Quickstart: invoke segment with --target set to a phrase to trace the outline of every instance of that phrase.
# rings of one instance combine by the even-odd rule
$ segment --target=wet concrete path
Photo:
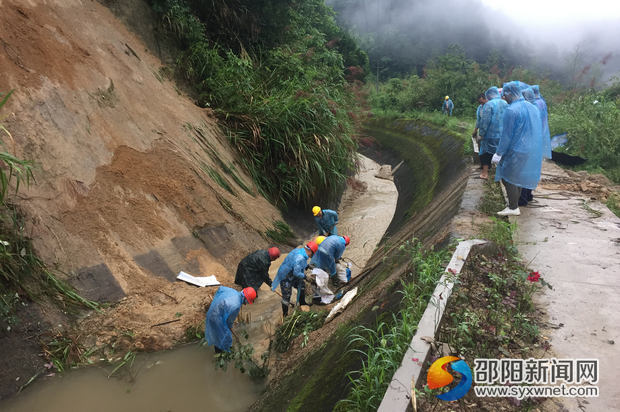
[[[541,331],[548,337],[557,358],[595,358],[600,360],[599,398],[565,398],[550,400],[545,405],[544,411],[620,411],[620,389],[616,361],[620,339],[620,323],[618,319],[620,308],[620,220],[601,203],[589,201],[584,193],[561,193],[537,190],[534,194],[540,208],[521,208],[521,216],[514,218],[518,226],[517,237],[519,248],[525,262],[531,261],[530,268],[541,273],[542,277],[553,285],[553,290],[545,289],[536,302],[548,313],[549,326]]]

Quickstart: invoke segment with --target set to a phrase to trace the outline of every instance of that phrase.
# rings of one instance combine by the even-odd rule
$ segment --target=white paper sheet
[[[213,275],[205,277],[195,277],[185,272],[181,271],[177,277],[177,279],[202,287],[211,286],[215,286],[220,285],[215,276]]]

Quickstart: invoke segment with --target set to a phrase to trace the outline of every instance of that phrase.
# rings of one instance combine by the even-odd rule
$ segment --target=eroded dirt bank
[[[0,2],[0,89],[5,92],[16,89],[4,108],[9,114],[2,123],[12,134],[14,143],[3,133],[5,147],[21,158],[34,161],[38,166],[36,182],[13,199],[27,218],[25,232],[32,238],[37,253],[48,265],[59,268],[84,297],[102,302],[122,301],[85,321],[80,338],[86,346],[117,343],[119,347],[153,350],[166,348],[183,339],[188,329],[197,324],[214,291],[172,282],[181,269],[196,275],[216,275],[223,285],[231,286],[236,265],[245,254],[273,244],[264,234],[282,215],[260,195],[237,162],[209,110],[199,108],[173,85],[159,59],[105,7],[95,1],[61,0],[50,2],[7,0]],[[52,307],[42,311],[30,306],[17,315],[23,320],[9,331],[0,327],[0,398],[12,393],[42,369],[43,359],[36,356],[40,350],[37,337],[51,328],[66,333],[68,320]],[[178,322],[159,328],[150,328],[154,324],[179,318]],[[145,26],[157,24],[137,14]],[[131,0],[131,4],[147,7],[141,0]]]

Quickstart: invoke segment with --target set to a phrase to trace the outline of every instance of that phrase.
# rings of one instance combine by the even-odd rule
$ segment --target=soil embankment
[[[19,195],[12,199],[28,219],[24,232],[32,238],[38,255],[48,264],[61,270],[84,297],[102,302],[122,302],[82,322],[80,338],[87,347],[103,348],[115,343],[117,348],[164,349],[183,339],[188,329],[202,322],[205,307],[215,290],[173,282],[181,269],[195,275],[216,275],[222,284],[231,286],[237,262],[248,253],[272,244],[264,234],[282,215],[259,194],[236,160],[209,109],[200,109],[169,80],[170,72],[144,43],[105,7],[97,2],[73,0],[46,2],[12,0],[0,2],[1,23],[0,28],[0,84],[4,92],[16,89],[4,109],[10,114],[1,122],[12,134],[15,144],[3,137],[5,146],[20,158],[34,161],[38,166],[35,183],[28,188],[21,186]],[[14,392],[42,368],[37,339],[22,340],[29,336],[38,336],[51,328],[65,332],[68,323],[61,312],[28,308],[17,315],[23,320],[9,331],[4,327],[0,333],[0,398]],[[137,15],[143,27],[155,27],[148,14]],[[148,6],[140,0],[130,1],[136,11]],[[180,321],[162,327],[150,328],[154,324],[175,319]]]

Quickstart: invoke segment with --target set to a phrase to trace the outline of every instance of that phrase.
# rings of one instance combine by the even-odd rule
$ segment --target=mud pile
[[[93,1],[61,0],[50,2],[7,0],[0,2],[0,84],[4,92],[16,89],[3,110],[3,124],[11,133],[15,144],[2,133],[4,146],[20,158],[37,163],[36,182],[28,188],[22,186],[18,196],[11,199],[28,219],[24,231],[32,239],[37,253],[49,266],[57,268],[88,299],[104,302],[120,302],[82,322],[80,339],[88,348],[119,342],[117,346],[152,350],[170,347],[198,323],[214,291],[175,282],[175,276],[182,270],[197,276],[214,274],[223,285],[231,286],[237,263],[245,254],[273,243],[264,235],[282,215],[259,194],[235,157],[209,109],[199,108],[170,81],[170,71],[142,40],[101,4]],[[19,389],[16,378],[26,381],[42,367],[43,359],[37,357],[38,339],[23,340],[53,328],[69,333],[64,315],[49,308],[43,311],[30,308],[17,315],[24,321],[0,335],[0,348],[7,353],[0,368],[0,397]],[[115,10],[131,12],[125,20],[152,33],[157,25],[143,0],[129,0]],[[170,319],[178,321],[162,327],[150,327]]]

